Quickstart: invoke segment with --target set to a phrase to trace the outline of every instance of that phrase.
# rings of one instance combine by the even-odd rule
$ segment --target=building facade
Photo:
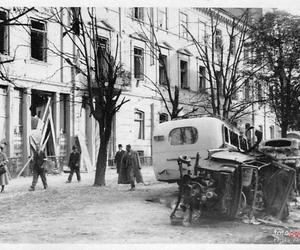
[[[123,96],[130,100],[120,110],[116,115],[109,147],[109,160],[113,158],[118,144],[131,144],[133,148],[139,152],[145,164],[151,164],[152,148],[152,136],[153,130],[157,124],[170,119],[168,114],[159,94],[152,90],[154,85],[163,84],[165,77],[159,61],[154,58],[151,50],[143,37],[143,32],[149,30],[149,16],[153,22],[158,42],[163,54],[163,59],[167,67],[167,74],[173,86],[177,85],[180,89],[180,103],[184,108],[183,112],[189,112],[193,107],[192,101],[207,84],[205,79],[206,69],[197,57],[197,51],[183,26],[187,27],[192,34],[200,41],[205,39],[210,20],[207,9],[195,8],[144,8],[140,7],[126,8],[103,8],[94,9],[97,13],[100,41],[114,47],[118,37],[120,51],[118,57],[125,71],[129,72],[128,81],[123,89]],[[21,21],[31,24],[27,27],[17,26],[10,26],[0,29],[1,43],[1,60],[14,57],[13,62],[4,66],[13,84],[0,80],[0,140],[5,140],[7,144],[6,150],[11,162],[11,168],[15,168],[16,173],[26,162],[30,154],[29,137],[34,126],[33,117],[42,118],[49,99],[55,131],[55,138],[56,156],[52,149],[48,148],[48,156],[56,157],[60,156],[66,158],[74,141],[74,136],[81,134],[85,141],[92,163],[95,166],[99,143],[98,125],[92,117],[83,92],[76,87],[80,81],[80,76],[55,52],[58,48],[61,52],[73,54],[76,58],[76,50],[70,41],[64,37],[64,31],[60,25],[46,18],[49,10],[42,8],[37,12],[32,12],[23,17]],[[238,126],[245,130],[246,126],[254,126],[262,130],[265,139],[274,137],[278,135],[274,116],[266,106],[252,105],[252,115],[238,121]],[[245,98],[249,90],[243,89],[238,98]],[[231,14],[222,11],[223,20],[231,18]],[[71,23],[70,18],[62,13],[62,20]],[[2,11],[0,17],[5,18],[10,14]],[[200,109],[198,115],[205,115],[204,110]],[[221,34],[226,33],[225,27]]]

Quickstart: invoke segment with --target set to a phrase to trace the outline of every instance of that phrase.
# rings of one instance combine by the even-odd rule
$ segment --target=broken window
[[[134,77],[137,79],[143,79],[144,75],[144,53],[143,49],[135,47],[134,48]]]
[[[159,83],[163,85],[163,84],[167,84],[167,76],[166,72],[168,67],[167,66],[167,56],[165,55],[160,54],[159,59]]]
[[[31,57],[37,60],[46,62],[47,60],[47,34],[46,23],[39,21],[35,20],[31,20]]]
[[[145,121],[144,112],[140,110],[136,110],[135,113],[134,124],[135,122],[135,127],[134,131],[136,132],[136,138],[139,139],[145,139],[144,128]]]
[[[188,88],[188,65],[187,61],[181,60],[180,61],[180,82],[181,88]]]
[[[8,54],[9,53],[8,38],[8,25],[0,25],[0,53],[4,54]],[[0,11],[0,24],[3,21],[7,20],[7,13],[3,11]]]
[[[179,127],[181,128],[176,128],[171,131],[169,135],[169,140],[171,145],[175,145],[192,144],[196,143],[196,142],[198,138],[198,133],[196,128],[192,127]]]

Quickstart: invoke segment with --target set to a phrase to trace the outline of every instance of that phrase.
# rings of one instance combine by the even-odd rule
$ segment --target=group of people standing
[[[119,150],[116,154],[115,156],[115,160],[118,176],[118,184],[130,184],[131,186],[130,191],[136,190],[135,189],[135,182],[140,183],[144,183],[142,175],[140,170],[141,170],[140,158],[137,152],[131,149],[131,145],[126,145],[126,151],[123,150],[122,144],[118,145]]]
[[[115,161],[117,170],[118,178],[118,184],[130,184],[131,186],[130,191],[135,190],[135,183],[141,183],[145,184],[141,172],[141,167],[140,160],[139,156],[137,152],[131,149],[131,145],[126,145],[126,152],[123,148],[121,144],[118,145],[119,150],[115,156]],[[36,148],[33,153],[32,160],[32,165],[33,179],[29,191],[34,191],[39,177],[40,175],[44,189],[47,189],[48,187],[46,175],[46,165],[45,167],[46,156],[44,152],[40,147],[40,145],[36,145]],[[69,158],[69,163],[70,173],[66,182],[69,183],[72,181],[73,174],[76,173],[78,183],[81,181],[80,170],[80,160],[81,156],[77,146],[73,146],[72,151]],[[5,186],[9,183],[9,179],[7,166],[8,160],[6,155],[3,151],[4,145],[0,144],[0,176],[1,194],[4,190]]]

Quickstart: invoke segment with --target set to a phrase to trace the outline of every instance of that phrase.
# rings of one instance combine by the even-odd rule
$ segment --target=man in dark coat
[[[121,161],[121,160],[125,152],[122,148],[122,144],[120,144],[118,145],[119,151],[116,153],[115,158],[114,160],[116,165],[118,175],[120,171]]]
[[[120,170],[118,183],[121,184],[131,184],[131,188],[130,191],[136,190],[135,189],[135,179],[137,183],[144,183],[143,180],[140,169],[141,169],[140,161],[139,156],[137,152],[132,150],[130,145],[126,145],[126,151],[123,156],[121,162],[121,166]]]
[[[45,152],[40,149],[40,145],[36,145],[36,150],[34,151],[33,158],[33,179],[32,184],[29,190],[30,191],[34,191],[38,180],[39,175],[40,176],[45,190],[46,188],[47,190],[48,184],[47,186],[46,171],[44,164],[46,157]]]
[[[80,159],[81,157],[77,147],[75,146],[73,146],[72,149],[72,151],[69,158],[69,163],[70,171],[71,171],[68,178],[67,183],[70,183],[72,181],[72,177],[75,171],[77,178],[78,182],[82,181],[81,180],[80,171]]]

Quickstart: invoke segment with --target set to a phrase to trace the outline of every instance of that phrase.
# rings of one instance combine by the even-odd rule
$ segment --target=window
[[[216,87],[220,96],[221,95],[223,94],[223,86],[222,75],[220,71],[216,71],[216,77],[215,75],[216,79]]]
[[[103,49],[107,49],[108,47],[108,38],[103,37],[99,36],[97,38],[97,47],[101,47]]]
[[[136,19],[143,21],[144,19],[144,9],[140,7],[137,7],[133,8],[133,17]]]
[[[239,137],[240,143],[240,149],[244,151],[247,151],[248,147],[247,139],[240,135]]]
[[[233,55],[235,54],[236,50],[236,41],[235,37],[231,37],[230,40],[230,54]]]
[[[204,91],[206,88],[206,81],[205,76],[206,78],[205,73],[205,67],[201,66],[199,66],[199,91]]]
[[[224,139],[226,143],[229,143],[229,131],[227,127],[224,127]]]
[[[244,43],[244,63],[248,63],[250,59],[250,54],[251,52],[250,45],[246,43],[245,45]]]
[[[9,53],[8,44],[8,25],[0,25],[0,53],[4,54],[8,54]],[[3,11],[1,11],[0,14],[0,22],[3,21],[7,20],[7,13]]]
[[[134,124],[135,122],[135,128],[134,130],[136,134],[136,138],[139,139],[143,139],[145,138],[144,131],[144,112],[139,110],[136,110],[135,113]]]
[[[230,131],[230,143],[234,146],[238,148],[239,146],[239,138],[238,134],[234,133],[236,132]]]
[[[158,22],[158,26],[159,28],[167,30],[168,29],[168,25],[167,23],[168,21],[167,8],[158,8],[157,17],[158,21],[156,22]]]
[[[100,37],[100,36],[95,39],[97,39],[96,44],[97,56],[99,65],[103,71],[104,74],[105,74],[104,72],[108,72],[108,63],[106,59],[105,60],[105,56],[107,56],[106,52],[108,48],[108,39],[104,37]]]
[[[159,116],[159,123],[162,123],[168,121],[168,114],[164,113],[160,113]]]
[[[248,79],[247,79],[244,84],[244,96],[245,100],[249,100],[250,98],[250,84]]]
[[[163,85],[166,84],[167,84],[167,71],[168,67],[167,62],[167,57],[168,56],[160,54],[162,55],[159,55],[159,84]]]
[[[217,50],[221,50],[222,46],[222,34],[221,30],[217,29],[215,31],[215,47]]]
[[[187,61],[181,60],[180,61],[180,82],[181,88],[188,88],[188,65]]]
[[[42,61],[46,62],[47,60],[47,36],[46,23],[35,20],[31,20],[31,57],[40,61]]]
[[[262,100],[262,84],[261,83],[257,83],[257,100],[260,101]]]
[[[198,39],[201,44],[203,40],[204,42],[206,39],[206,23],[201,21],[202,20],[198,20]]]
[[[187,14],[180,12],[179,15],[180,22],[179,25],[179,36],[186,39],[188,38],[188,34],[186,30],[187,28],[188,30],[188,18]]]
[[[196,128],[192,127],[183,127],[179,128],[176,128],[171,131],[169,135],[169,140],[171,145],[175,145],[192,144],[196,143],[196,142],[198,138],[198,133]]]
[[[135,47],[134,50],[134,77],[137,79],[143,79],[144,77],[144,53],[143,49]]]
[[[271,139],[275,138],[274,128],[273,124],[271,127],[270,125],[270,137]]]

